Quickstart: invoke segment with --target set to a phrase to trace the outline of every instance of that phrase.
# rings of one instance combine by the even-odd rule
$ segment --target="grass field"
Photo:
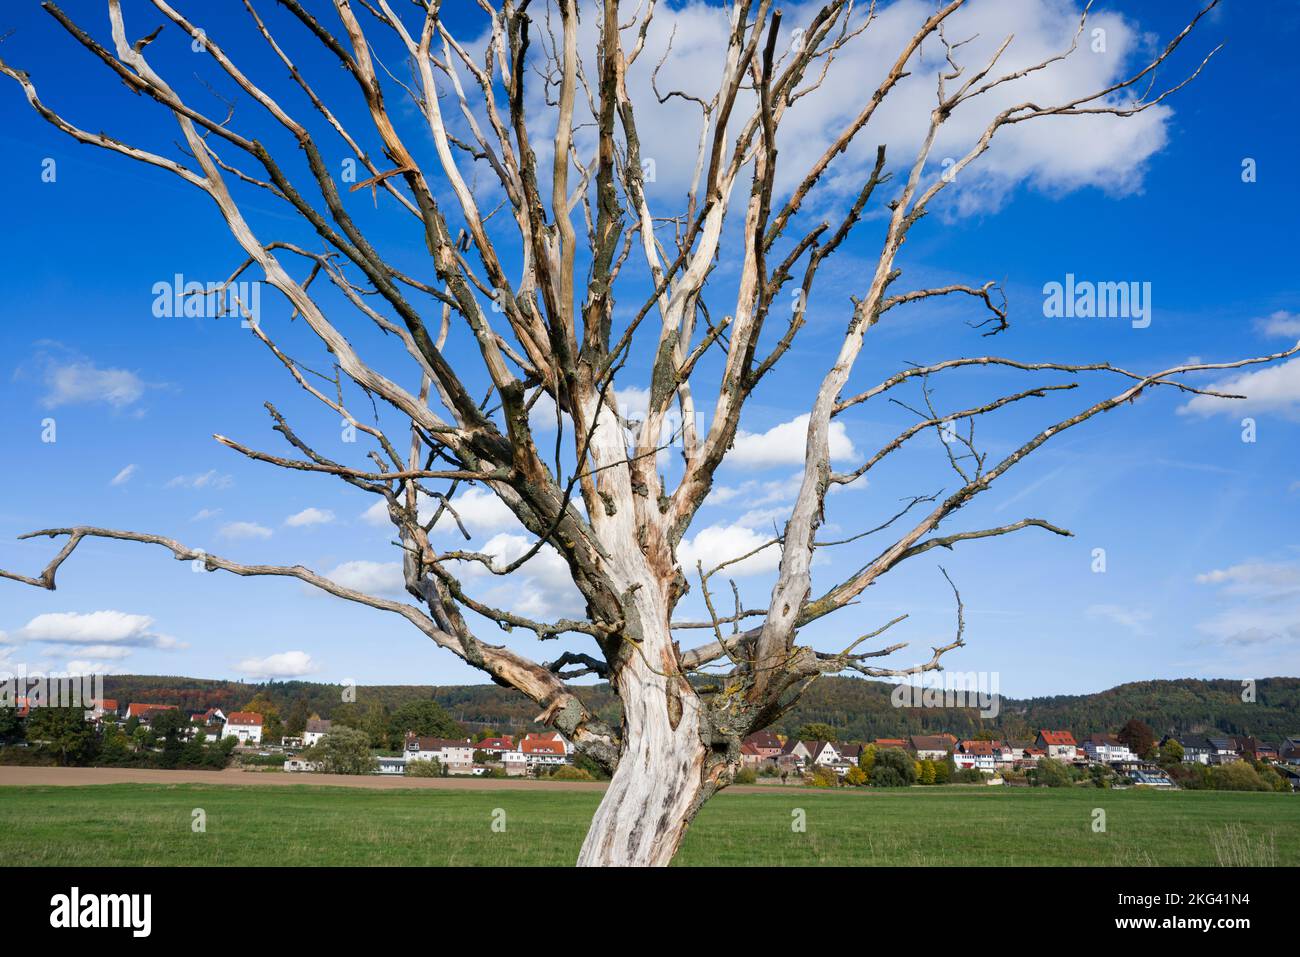
[[[308,786],[260,787],[125,784],[87,787],[0,787],[0,859],[7,865],[571,865],[600,795],[595,792],[402,790],[379,791]],[[1300,797],[1249,793],[927,788],[904,791],[815,792],[791,789],[771,794],[722,794],[706,805],[689,833],[676,863],[683,865],[1300,865]],[[206,813],[206,833],[194,833],[190,824],[196,807]],[[1106,810],[1106,832],[1092,831],[1094,807]],[[806,812],[806,832],[792,831],[796,807]],[[495,809],[505,811],[505,831],[491,828]]]

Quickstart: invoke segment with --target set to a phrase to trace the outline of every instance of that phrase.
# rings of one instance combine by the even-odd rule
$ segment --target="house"
[[[1241,755],[1251,757],[1257,761],[1274,762],[1278,760],[1278,750],[1254,737],[1236,737],[1237,749]]]
[[[1024,749],[1023,757],[1019,762],[1021,767],[1036,767],[1039,761],[1046,756],[1046,751],[1037,747],[1029,746]]]
[[[1046,730],[1041,728],[1034,745],[1045,752],[1046,756],[1055,760],[1072,762],[1078,759],[1078,745],[1070,731]]]
[[[783,745],[782,750],[778,757],[778,764],[788,770],[812,763],[812,755],[806,742],[792,738]]]
[[[1138,761],[1138,756],[1134,754],[1128,746],[1123,744],[1113,735],[1094,733],[1086,738],[1081,746],[1088,760],[1105,764],[1122,761]]]
[[[742,743],[752,746],[763,759],[775,759],[782,753],[783,744],[780,738],[774,733],[770,731],[760,731],[747,736]]]
[[[236,737],[241,744],[261,744],[264,717],[260,714],[252,712],[233,712],[229,715],[223,731],[223,737]]]
[[[568,755],[573,753],[575,749],[574,745],[560,733],[556,731],[527,734],[521,741],[521,751],[524,740],[539,743],[548,744],[554,747],[558,747],[563,754]]]
[[[503,766],[508,776],[522,776],[527,774],[528,768],[527,756],[521,751],[517,750],[505,751],[500,755]]]
[[[1162,750],[1171,741],[1180,745],[1183,749],[1183,763],[1210,764],[1210,757],[1213,750],[1207,739],[1200,737],[1187,736],[1182,738],[1168,735],[1160,740],[1159,745]]]
[[[825,741],[804,742],[811,756],[811,765],[829,766],[843,763],[840,753],[833,742]]]
[[[475,744],[476,750],[481,751],[498,760],[504,753],[516,750],[512,735],[485,738]]]
[[[1300,791],[1300,767],[1289,764],[1279,764],[1276,769],[1293,791]]]
[[[839,743],[836,746],[842,761],[847,764],[853,765],[857,764],[861,755],[864,746],[860,744],[851,744]]]
[[[980,740],[967,740],[959,743],[952,753],[953,764],[959,769],[967,769],[972,768],[991,775],[995,772],[998,762],[1001,758],[1001,746],[995,748],[995,742]]]
[[[877,750],[889,749],[893,748],[906,750],[907,746],[907,741],[903,739],[885,738],[887,739],[876,739],[873,743]]]
[[[520,741],[519,751],[524,755],[528,769],[534,769],[543,766],[552,766],[568,763],[567,740],[555,732],[526,734]]]
[[[99,722],[106,716],[117,719],[118,703],[116,699],[103,698],[89,702],[91,707],[85,711],[84,719],[89,722]]]
[[[765,759],[756,746],[746,740],[742,742],[740,749],[740,758],[742,767],[749,768],[758,768]]]
[[[1217,736],[1208,738],[1207,742],[1210,750],[1209,763],[1213,765],[1224,765],[1240,760],[1241,755],[1238,749],[1237,739],[1233,737]]]
[[[135,718],[148,725],[152,713],[167,710],[177,710],[178,705],[170,704],[142,703],[130,703],[127,708],[126,719]]]
[[[1279,756],[1281,760],[1289,764],[1300,764],[1300,737],[1288,737],[1283,739],[1282,744],[1279,750]]]
[[[437,760],[449,774],[468,774],[473,772],[473,743],[468,739],[447,739],[432,737],[424,737],[408,734],[405,743],[405,753],[407,762]]]
[[[398,757],[380,757],[376,758],[377,764],[376,769],[378,774],[385,775],[404,775],[406,771],[406,762],[404,758]]]
[[[319,769],[319,765],[315,762],[309,761],[299,757],[292,757],[285,760],[284,767],[284,772],[314,772]]]
[[[325,736],[329,734],[332,726],[332,721],[316,718],[311,718],[306,723],[302,738],[304,746],[309,747],[314,746]]]
[[[918,760],[924,760],[941,761],[946,759],[956,745],[956,739],[947,733],[938,735],[915,735],[909,738],[909,748],[915,753]]]

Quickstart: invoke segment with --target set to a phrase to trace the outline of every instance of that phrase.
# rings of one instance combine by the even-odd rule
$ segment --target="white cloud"
[[[804,465],[810,415],[806,413],[790,421],[779,424],[762,433],[753,433],[739,429],[732,448],[725,457],[724,464],[735,467],[764,468],[785,465]],[[842,461],[858,455],[842,422],[831,422],[828,433],[829,450],[832,461]]]
[[[284,524],[291,527],[306,527],[321,524],[326,524],[335,520],[335,514],[331,510],[309,507],[285,519]]]
[[[475,536],[508,529],[512,530],[522,528],[512,512],[496,494],[486,488],[474,486],[452,498],[451,505],[470,533]],[[379,499],[361,514],[362,520],[371,525],[387,526],[389,522],[386,501]],[[439,504],[438,500],[421,496],[419,504],[420,520],[426,522],[433,517]],[[451,515],[444,512],[434,531],[457,532],[455,520]]]
[[[687,577],[696,575],[697,562],[702,562],[706,573],[721,563],[748,554],[773,539],[771,534],[738,524],[728,525],[714,525],[703,528],[692,537],[683,539],[677,550],[678,559]],[[734,565],[730,565],[722,572],[728,577],[748,576],[773,571],[778,567],[781,555],[780,545],[773,544]]]
[[[1131,117],[1081,116],[1027,122],[1001,131],[988,152],[962,173],[946,194],[957,211],[974,213],[1000,204],[1016,185],[1028,184],[1053,194],[1089,186],[1120,194],[1139,189],[1147,159],[1164,145],[1173,109],[1164,103]],[[657,72],[657,88],[706,96],[717,86],[729,31],[728,10],[701,1],[672,6],[660,4],[647,34],[645,52],[626,78],[633,101],[642,104],[637,120],[645,157],[656,164],[650,197],[678,198],[692,177],[700,115],[698,105],[677,97],[660,104],[651,87],[651,73]],[[929,0],[900,0],[877,9],[875,21],[835,58],[821,87],[806,94],[788,112],[777,137],[781,156],[776,190],[783,196],[862,107],[913,33],[935,8]],[[1167,39],[1147,37],[1139,26],[1114,13],[1094,11],[1078,49],[1069,58],[1002,86],[958,108],[942,128],[931,156],[936,176],[943,158],[965,155],[997,111],[1026,100],[1050,105],[1105,88],[1126,76]],[[955,55],[969,76],[984,65],[998,44],[1014,36],[994,75],[1020,70],[1066,50],[1078,26],[1079,4],[1060,0],[1003,0],[995,4],[973,4],[947,20],[947,37],[970,39]],[[934,101],[937,73],[947,70],[942,46],[932,39],[908,63],[908,73],[877,110],[870,125],[838,160],[804,209],[819,216],[818,206],[859,189],[879,143],[888,144],[891,165],[911,161],[924,135]],[[788,50],[794,29],[805,28],[821,5],[820,0],[785,5],[778,50]],[[539,150],[544,152],[554,115],[537,88],[529,91]],[[597,18],[585,17],[580,24],[579,48],[588,57],[596,47]],[[753,111],[754,94],[743,90],[731,116],[735,128]],[[1106,51],[1090,50],[1093,28],[1105,30]],[[590,129],[579,130],[579,153],[591,154]],[[854,23],[862,23],[867,5],[860,3]],[[671,39],[671,52],[657,70]]]
[[[119,368],[100,368],[85,359],[66,363],[50,362],[45,369],[44,382],[47,390],[43,400],[46,407],[55,408],[67,405],[102,402],[119,409],[132,405],[141,398],[145,390],[145,384],[135,373]]]
[[[1289,563],[1248,562],[1196,575],[1196,583],[1224,586],[1223,591],[1228,594],[1277,598],[1300,593],[1300,565]]]
[[[1269,336],[1300,338],[1300,313],[1289,312],[1284,310],[1279,310],[1272,313],[1267,317],[1257,322],[1257,326],[1262,333]]]
[[[1300,640],[1300,563],[1253,561],[1214,570],[1196,576],[1197,583],[1218,586],[1223,595],[1248,599],[1248,603],[1226,608],[1197,625],[1198,630],[1220,643],[1238,648],[1274,643],[1287,643]]]
[[[153,631],[154,619],[146,615],[132,614],[114,610],[102,610],[88,613],[67,612],[42,614],[32,619],[12,636],[12,641],[37,642],[51,646],[51,653],[76,654],[84,658],[126,658],[131,649],[145,647],[163,651],[186,646],[173,637]]]
[[[584,614],[585,603],[573,583],[568,565],[553,547],[545,545],[516,571],[505,577],[495,576],[478,562],[459,562],[459,572],[464,581],[484,590],[481,596],[486,602],[534,619],[549,619],[563,616],[572,617]],[[532,548],[533,539],[521,534],[500,533],[492,537],[478,550],[493,557],[493,567],[499,571],[520,558]]]
[[[735,486],[717,485],[711,490],[707,499],[707,504],[714,505],[726,504],[738,499],[745,506],[751,509],[778,503],[793,502],[796,496],[802,481],[802,473],[796,472],[782,479],[768,480],[747,480]]]
[[[252,657],[242,659],[235,668],[242,675],[252,678],[295,678],[315,673],[319,668],[308,653],[301,651],[287,651],[260,658]]]
[[[1148,624],[1152,619],[1152,613],[1143,610],[1133,609],[1113,604],[1093,604],[1086,609],[1089,617],[1105,620],[1126,629],[1135,635],[1140,636],[1149,634]]]
[[[271,537],[273,533],[271,529],[253,522],[239,521],[228,523],[221,528],[218,533],[221,537],[232,540],[267,539]]]
[[[87,613],[64,612],[42,614],[32,619],[18,633],[27,640],[66,643],[91,644],[104,643],[152,644],[144,640],[155,620],[150,616],[124,613],[113,609]]]
[[[325,577],[344,587],[371,594],[388,594],[404,592],[404,580],[402,566],[397,562],[387,563],[359,560],[344,563],[325,573]]]
[[[212,509],[204,508],[196,512],[189,521],[202,521],[216,516],[221,513],[222,509]]]
[[[166,488],[185,488],[198,490],[205,489],[224,489],[230,487],[233,483],[231,476],[219,473],[214,469],[207,472],[191,475],[180,475],[173,478],[166,483]]]
[[[1278,412],[1290,417],[1300,414],[1300,359],[1292,359],[1280,364],[1249,372],[1216,382],[1208,388],[1221,392],[1244,395],[1246,399],[1234,400],[1202,395],[1195,396],[1178,409],[1179,413],[1206,416],[1217,414],[1240,415],[1263,412]]]
[[[109,484],[114,487],[123,485],[130,481],[137,470],[137,465],[133,464],[129,464],[118,472]]]

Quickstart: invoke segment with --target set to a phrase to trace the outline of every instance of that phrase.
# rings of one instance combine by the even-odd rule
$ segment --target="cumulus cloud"
[[[547,544],[509,576],[497,577],[480,563],[468,562],[459,563],[460,577],[483,590],[484,600],[530,618],[541,619],[582,615],[586,605],[574,585],[567,565],[556,550]],[[492,537],[478,550],[493,557],[493,566],[498,572],[528,553],[534,541],[524,535],[501,533]]]
[[[221,513],[221,509],[216,509],[202,508],[191,517],[190,521],[202,521],[216,516]]]
[[[503,530],[520,528],[518,521],[506,505],[490,489],[474,486],[453,497],[451,503],[456,513],[472,535],[481,535]],[[386,504],[382,499],[372,504],[361,516],[362,520],[369,524],[382,527],[390,524]],[[419,504],[420,519],[426,522],[433,517],[439,504],[437,500],[421,496]],[[434,531],[457,531],[455,520],[450,514],[444,513]]]
[[[1081,116],[1024,123],[999,133],[988,153],[961,174],[947,195],[955,211],[971,214],[1000,204],[1014,187],[1024,183],[1054,194],[1089,186],[1120,194],[1139,189],[1147,160],[1165,144],[1172,109],[1163,104],[1131,117]],[[660,4],[645,39],[645,51],[626,79],[634,101],[643,104],[637,115],[644,156],[655,165],[650,197],[678,197],[691,180],[696,151],[681,144],[694,141],[702,119],[697,105],[677,96],[660,103],[650,84],[653,71],[659,90],[707,96],[717,86],[730,26],[727,9],[699,0],[670,7]],[[934,11],[928,0],[899,0],[877,9],[874,23],[834,60],[821,87],[806,94],[789,111],[779,131],[778,192],[784,194],[860,110],[918,26]],[[1140,58],[1149,56],[1157,44],[1134,23],[1115,13],[1094,11],[1079,49],[1063,61],[1003,85],[956,110],[939,134],[932,155],[936,176],[944,159],[965,155],[997,111],[1021,102],[1058,103],[1105,88],[1132,74]],[[972,38],[955,53],[968,75],[985,64],[1003,39],[1014,36],[997,69],[998,74],[1019,70],[1067,50],[1078,25],[1079,5],[1061,0],[1003,0],[996,4],[973,4],[948,20],[948,37]],[[870,134],[858,137],[805,206],[810,213],[860,187],[879,142],[888,144],[891,162],[908,161],[922,140],[934,102],[936,75],[947,68],[941,44],[930,41],[913,56],[906,75],[872,117]],[[822,4],[812,1],[785,5],[778,49],[788,50],[797,30],[804,30]],[[536,142],[544,153],[555,119],[539,88],[531,90],[530,110],[539,127]],[[754,93],[745,89],[732,112],[732,126],[737,127],[753,109]],[[581,21],[579,50],[595,50],[596,17]],[[591,153],[590,130],[582,128],[578,136],[581,155]],[[1104,51],[1091,49],[1092,29],[1104,30]],[[860,5],[857,24],[865,17],[865,5]]]
[[[307,527],[315,525],[331,523],[335,519],[335,515],[331,510],[309,507],[288,517],[284,524],[291,527]]]
[[[120,668],[97,661],[93,661],[78,659],[73,659],[66,662],[64,670],[73,675],[93,675],[97,674],[108,675],[120,674],[124,673]]]
[[[404,592],[404,582],[402,566],[399,562],[384,563],[362,560],[344,562],[325,573],[325,577],[344,587],[372,594],[388,594]]]
[[[741,524],[714,525],[703,528],[691,537],[683,539],[678,548],[678,559],[684,570],[690,573],[696,569],[697,563],[701,561],[706,572],[720,564],[754,551],[773,539],[772,535]],[[728,565],[725,572],[728,577],[756,575],[775,570],[780,562],[781,550],[778,544],[771,544],[756,553],[733,565]]]
[[[223,538],[231,540],[266,539],[270,538],[273,533],[271,529],[253,522],[238,521],[224,524],[217,534]]]
[[[207,489],[224,489],[230,487],[233,483],[231,476],[219,473],[215,470],[210,470],[204,473],[189,475],[179,475],[169,480],[166,484],[165,488],[182,488],[198,490]]]
[[[127,484],[137,471],[137,465],[133,464],[129,464],[118,472],[110,482],[110,485],[115,487]]]
[[[806,413],[787,422],[783,422],[761,433],[752,433],[739,429],[734,444],[723,463],[733,467],[765,468],[783,465],[804,465],[810,415]],[[828,442],[832,461],[841,461],[853,458],[857,453],[842,422],[832,422],[829,427]]]
[[[102,610],[88,613],[64,612],[43,614],[35,617],[11,636],[12,641],[44,644],[48,653],[74,655],[84,659],[119,660],[127,657],[137,648],[169,650],[186,646],[175,638],[155,631],[153,617],[114,610]]]
[[[238,662],[236,670],[245,677],[266,679],[271,678],[295,678],[315,673],[320,669],[308,653],[296,650],[278,653],[263,657],[247,657]]]
[[[1278,310],[1263,319],[1257,321],[1257,326],[1264,335],[1270,336],[1300,338],[1300,313]]]
[[[1218,381],[1208,387],[1214,390],[1231,394],[1245,395],[1244,399],[1233,400],[1204,395],[1196,395],[1178,409],[1179,413],[1206,416],[1221,414],[1236,416],[1262,412],[1277,412],[1289,418],[1300,416],[1300,359],[1292,359],[1283,363],[1244,373]]]

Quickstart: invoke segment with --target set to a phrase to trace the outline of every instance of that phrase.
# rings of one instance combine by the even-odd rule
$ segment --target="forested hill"
[[[1241,681],[1184,679],[1128,683],[1096,694],[1001,700],[998,717],[983,721],[974,709],[896,709],[890,701],[891,685],[862,679],[827,677],[812,686],[798,705],[776,725],[777,730],[793,733],[806,724],[825,723],[836,730],[841,740],[862,740],[946,731],[965,738],[989,730],[1014,739],[1032,737],[1037,728],[1067,729],[1079,735],[1116,730],[1132,717],[1146,722],[1159,734],[1253,734],[1269,741],[1300,733],[1300,678],[1266,678],[1256,682],[1254,702],[1243,702]],[[467,729],[518,730],[530,725],[539,708],[518,692],[491,685],[447,686],[413,685],[357,686],[354,704],[344,704],[342,686],[302,681],[280,681],[258,684],[163,676],[107,676],[104,694],[124,704],[132,701],[173,703],[193,712],[215,706],[228,710],[240,708],[260,694],[286,715],[297,705],[326,718],[391,710],[410,701],[433,699]],[[610,721],[618,718],[618,703],[605,684],[576,689],[589,706]]]

